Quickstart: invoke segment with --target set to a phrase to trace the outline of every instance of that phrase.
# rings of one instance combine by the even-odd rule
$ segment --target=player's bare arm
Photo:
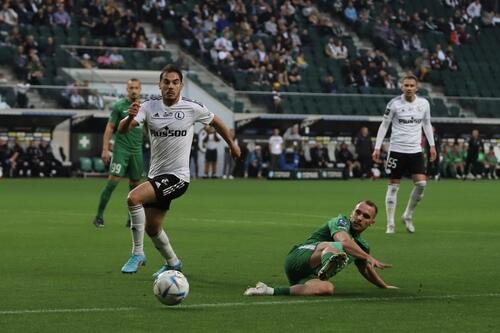
[[[333,237],[336,242],[341,242],[344,249],[347,253],[359,259],[365,260],[368,265],[382,269],[391,267],[391,265],[383,263],[379,261],[373,257],[368,254],[357,245],[355,241],[351,239],[349,235],[345,232],[338,232]]]
[[[238,158],[241,156],[241,152],[239,146],[235,144],[231,136],[229,129],[227,128],[219,117],[215,115],[211,123],[209,124],[212,126],[216,129],[217,133],[221,135],[228,145],[230,149],[232,157],[234,158]]]
[[[127,132],[132,129],[138,125],[138,122],[134,120],[134,118],[137,114],[139,111],[140,107],[140,103],[137,101],[133,103],[129,106],[128,113],[128,117],[125,118],[120,121],[118,128],[118,132],[123,134]]]
[[[366,261],[359,261],[355,263],[358,269],[358,270],[363,277],[368,281],[378,287],[384,289],[397,289],[399,288],[391,285],[388,285],[378,274],[374,268],[369,265],[367,265]]]
[[[101,156],[102,160],[107,164],[110,162],[111,154],[110,156],[109,146],[113,133],[115,127],[113,123],[108,122],[104,133],[103,140],[103,144]]]

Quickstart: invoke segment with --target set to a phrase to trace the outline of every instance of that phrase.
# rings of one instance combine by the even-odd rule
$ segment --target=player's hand
[[[108,164],[109,163],[111,158],[111,154],[110,154],[109,150],[103,150],[101,156],[101,158],[105,164]]]
[[[390,268],[393,266],[391,264],[387,264],[380,261],[372,257],[369,259],[367,259],[367,265],[371,267],[372,268],[377,268],[381,269]]]
[[[128,110],[128,113],[129,117],[133,118],[137,115],[140,108],[140,102],[136,101],[131,104]]]
[[[241,154],[241,151],[239,146],[233,143],[230,148],[231,154],[231,156],[235,159],[240,158]]]
[[[380,149],[375,149],[372,154],[372,158],[376,163],[380,163],[381,162],[380,159]]]
[[[436,160],[437,156],[437,152],[435,148],[436,147],[431,146],[430,149],[430,161],[432,162]]]

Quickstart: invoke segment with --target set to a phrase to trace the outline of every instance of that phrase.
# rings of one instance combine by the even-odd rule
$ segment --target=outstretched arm
[[[228,145],[230,149],[231,153],[231,154],[234,158],[238,158],[241,156],[241,152],[239,146],[235,144],[231,136],[229,129],[227,128],[219,117],[215,115],[211,123],[209,124],[212,126],[216,129],[217,133],[221,135]]]
[[[358,270],[363,277],[368,281],[378,287],[384,289],[397,289],[399,288],[394,286],[386,284],[384,281],[378,274],[374,268],[372,266],[368,265],[366,261],[359,261],[355,263],[358,269]]]
[[[341,231],[336,233],[333,237],[334,241],[341,242],[344,249],[348,254],[355,257],[359,259],[365,260],[369,266],[378,268],[382,269],[391,267],[391,265],[379,261],[367,253],[345,232]]]
[[[120,121],[118,128],[118,132],[122,134],[126,133],[138,125],[138,122],[134,120],[134,118],[137,114],[139,111],[140,107],[140,103],[139,102],[135,102],[130,105],[130,106],[128,110],[128,117],[125,118]]]

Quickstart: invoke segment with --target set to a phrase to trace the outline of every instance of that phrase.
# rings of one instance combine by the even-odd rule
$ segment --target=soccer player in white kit
[[[386,168],[389,174],[390,178],[385,200],[386,207],[387,223],[386,233],[391,234],[395,232],[394,218],[400,181],[407,170],[413,178],[414,184],[407,206],[402,218],[408,232],[413,233],[415,229],[413,223],[413,212],[417,204],[422,198],[427,181],[421,144],[422,128],[430,146],[430,161],[434,161],[436,157],[436,152],[431,122],[429,101],[416,95],[418,84],[417,78],[412,75],[406,75],[402,81],[402,88],[403,94],[392,99],[388,104],[384,114],[382,122],[378,130],[374,151],[372,157],[376,162],[380,162],[380,149],[388,129],[392,124],[392,130],[388,157],[386,163]]]
[[[178,258],[171,245],[168,237],[162,227],[162,222],[170,205],[171,201],[183,195],[187,189],[190,181],[189,158],[193,138],[194,126],[196,122],[213,126],[228,144],[232,157],[236,158],[240,157],[240,149],[234,142],[228,128],[224,124],[221,119],[208,110],[205,106],[197,102],[181,97],[180,93],[183,87],[183,76],[181,70],[169,65],[161,71],[159,87],[161,92],[161,98],[147,100],[141,104],[135,102],[129,107],[128,116],[120,122],[118,129],[122,134],[143,123],[147,125],[151,144],[151,164],[148,176],[148,181],[141,184],[130,192],[127,199],[131,222],[131,229],[133,245],[131,256],[122,268],[122,273],[135,273],[140,266],[145,266],[146,258],[143,248],[145,230],[166,262],[153,276],[155,278],[164,271],[172,269],[182,270],[182,263]]]

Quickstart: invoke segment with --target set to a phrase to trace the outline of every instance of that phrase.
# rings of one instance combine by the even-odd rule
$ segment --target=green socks
[[[98,206],[97,217],[103,217],[103,214],[107,204],[110,199],[112,193],[118,184],[118,182],[113,182],[115,181],[108,180],[106,186],[103,190],[101,194],[99,204]]]
[[[290,295],[290,287],[276,287],[275,286],[273,295],[276,296],[283,296]]]

